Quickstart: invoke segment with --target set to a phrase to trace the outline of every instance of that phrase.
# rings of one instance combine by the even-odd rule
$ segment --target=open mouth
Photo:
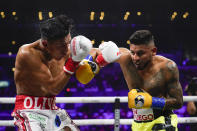
[[[140,66],[140,63],[135,63],[136,66]]]

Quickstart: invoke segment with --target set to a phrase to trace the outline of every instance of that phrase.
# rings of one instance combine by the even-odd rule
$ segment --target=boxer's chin
[[[139,70],[143,70],[145,68],[140,64],[135,64],[136,69]]]

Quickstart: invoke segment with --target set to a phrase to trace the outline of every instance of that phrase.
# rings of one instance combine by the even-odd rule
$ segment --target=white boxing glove
[[[72,60],[76,62],[79,62],[85,58],[89,53],[92,47],[92,44],[90,40],[84,36],[80,35],[75,37],[71,40],[70,48],[71,52]]]
[[[71,54],[71,58],[68,58],[63,68],[66,73],[72,75],[76,70],[81,60],[83,60],[89,53],[92,47],[92,45],[91,41],[87,38],[84,36],[80,35],[75,37],[71,40],[70,48]]]
[[[96,61],[99,65],[100,67],[104,67],[104,66],[117,60],[121,55],[119,49],[115,43],[111,41],[107,41],[109,42],[103,42],[99,47],[100,52],[101,50],[101,54],[98,55],[96,59]]]

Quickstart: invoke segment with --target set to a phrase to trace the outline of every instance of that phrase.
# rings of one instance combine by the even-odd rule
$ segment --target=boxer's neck
[[[39,41],[39,47],[43,55],[45,61],[50,61],[52,58],[50,54],[47,50],[45,46],[43,44],[41,38]]]

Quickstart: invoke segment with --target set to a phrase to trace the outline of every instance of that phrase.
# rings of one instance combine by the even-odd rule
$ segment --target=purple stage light
[[[136,27],[136,24],[131,24],[131,27],[134,28]]]
[[[186,65],[189,60],[187,57],[182,63],[184,66]]]
[[[112,27],[116,27],[118,25],[116,24],[111,24]]]
[[[98,26],[100,29],[103,25],[104,24],[98,24]]]

